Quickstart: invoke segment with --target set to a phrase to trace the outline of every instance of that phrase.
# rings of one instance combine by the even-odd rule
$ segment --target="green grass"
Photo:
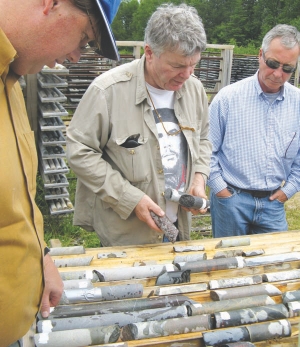
[[[192,222],[191,240],[197,240],[201,239],[210,238],[212,237],[211,232],[211,219],[209,215],[206,215],[202,216],[200,215],[196,217],[193,217]]]
[[[300,206],[300,192],[298,192],[289,200],[285,203],[285,207],[288,225],[288,230],[300,230],[300,220],[299,216]]]
[[[300,230],[299,214],[299,210],[289,210],[291,211],[286,211],[287,215],[288,225],[288,229],[291,230]]]
[[[44,217],[44,224],[45,240],[49,246],[49,239],[59,239],[63,246],[73,246],[82,245],[87,248],[100,247],[100,242],[96,232],[89,232],[77,226],[73,226],[73,213],[57,215],[52,215],[50,214],[48,205],[44,198],[44,191],[42,179],[40,175],[38,175],[37,182],[37,190],[36,201]],[[66,175],[68,179],[69,183],[68,189],[72,203],[74,204],[74,200],[76,187],[76,179],[73,173],[70,170],[70,173]]]

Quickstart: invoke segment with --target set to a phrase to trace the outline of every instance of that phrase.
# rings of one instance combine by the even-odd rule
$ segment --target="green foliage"
[[[194,216],[192,220],[192,224],[191,239],[193,240],[197,240],[205,238],[210,238],[212,237],[211,230],[211,217],[208,215],[197,215],[199,216]]]
[[[260,48],[261,41],[266,32],[279,23],[285,23],[300,27],[300,2],[291,0],[195,0],[123,0],[112,26],[115,36],[117,40],[126,40],[130,41],[135,40],[142,41],[144,37],[144,32],[148,19],[158,6],[164,3],[170,3],[179,4],[183,2],[191,6],[195,7],[203,21],[207,36],[208,43],[223,44],[228,44],[233,40],[239,46],[246,47],[250,44]]]
[[[72,218],[73,220],[73,213],[69,214],[52,215],[50,214],[48,205],[44,197],[44,191],[42,178],[38,174],[37,181],[37,187],[36,202],[42,212],[44,219],[44,228],[45,240],[49,246],[49,239],[59,239],[63,246],[71,246],[82,245],[87,248],[100,247],[100,242],[96,232],[88,232],[81,228],[73,225]],[[74,204],[74,198],[76,187],[76,179],[73,173],[71,172],[67,175],[69,183],[69,187],[68,190],[70,194],[70,199]]]
[[[134,26],[133,16],[139,8],[139,4],[137,0],[132,0],[130,1],[123,1],[120,5],[119,9],[115,18],[112,24],[112,29],[115,36],[117,40],[124,41],[129,41],[133,40],[132,35],[134,31],[134,29],[133,24]]]
[[[87,248],[100,247],[100,242],[98,237],[95,232],[88,232],[81,228],[73,225],[72,221],[73,215],[71,214],[64,214],[62,215],[52,216],[48,215],[44,216],[45,240],[49,245],[49,240],[54,239],[59,239],[63,246],[73,246],[82,245]]]
[[[286,211],[287,215],[288,227],[289,230],[300,230],[299,215],[299,209],[295,210],[290,210]]]
[[[260,46],[255,47],[254,43],[250,43],[245,47],[241,46],[237,46],[234,42],[230,42],[231,45],[232,43],[235,47],[234,48],[234,54],[239,55],[258,55]]]
[[[132,35],[133,40],[142,41],[143,41],[144,37],[144,32],[147,22],[151,15],[156,9],[160,5],[167,2],[171,2],[172,1],[156,0],[141,0],[139,4],[139,6],[137,10],[133,15],[133,21],[134,21],[133,25],[134,31]]]

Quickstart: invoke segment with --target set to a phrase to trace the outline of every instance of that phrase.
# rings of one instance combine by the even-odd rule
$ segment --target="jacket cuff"
[[[128,218],[145,194],[144,192],[128,183],[129,187],[123,194],[117,205],[114,206],[113,209],[115,212],[119,214],[120,218],[124,219],[125,220]]]

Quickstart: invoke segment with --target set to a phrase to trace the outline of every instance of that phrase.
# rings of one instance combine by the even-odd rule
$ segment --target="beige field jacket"
[[[161,234],[154,231],[136,217],[134,209],[145,193],[164,210],[165,202],[163,194],[165,188],[164,175],[155,120],[148,102],[144,76],[144,56],[141,59],[122,65],[107,72],[96,78],[85,93],[74,115],[67,132],[67,154],[68,162],[78,178],[75,205],[74,223],[88,230],[96,230],[103,246],[122,245],[132,245],[162,242]],[[195,172],[200,172],[208,176],[211,147],[208,137],[208,117],[207,98],[201,82],[192,76],[176,94],[174,110],[180,124],[185,127],[193,128],[195,130],[183,130],[188,146],[187,175],[186,190],[188,190]],[[187,240],[190,236],[190,214],[179,208],[178,219],[181,240]],[[128,136],[139,134],[140,146],[133,148],[125,148],[121,146]]]

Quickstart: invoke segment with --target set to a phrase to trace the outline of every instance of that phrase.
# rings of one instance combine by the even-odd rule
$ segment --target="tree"
[[[299,1],[291,0],[285,0],[282,5],[282,9],[279,15],[279,23],[283,23],[293,25],[297,27],[299,30],[299,26],[300,16],[299,18],[300,12],[300,3]]]
[[[204,24],[208,43],[226,44],[233,43],[243,47],[254,46],[259,47],[262,39],[266,32],[277,24],[282,23],[290,24],[300,28],[300,1],[290,0],[187,0],[123,0],[112,26],[115,36],[117,40],[133,40],[142,41],[144,38],[144,32],[148,19],[158,6],[164,3],[170,3],[179,4],[183,2],[191,6],[195,7]]]
[[[129,41],[133,39],[132,36],[134,23],[133,21],[133,17],[136,12],[137,11],[139,6],[139,2],[136,0],[131,0],[129,1],[122,1],[120,5],[120,7],[112,24],[112,29],[116,40],[123,41]]]
[[[284,6],[284,0],[275,0],[271,1],[267,0],[259,0],[258,3],[258,10],[260,14],[261,18],[261,29],[260,31],[261,35],[261,39],[264,35],[268,31],[277,24],[279,24],[279,17]]]
[[[235,0],[232,12],[229,17],[228,21],[225,25],[224,31],[226,34],[226,41],[229,42],[234,40],[238,46],[245,46],[256,41],[260,33],[260,28],[261,22],[257,20],[255,10],[257,2],[256,0]]]
[[[195,3],[194,6],[198,9],[198,13],[201,17],[203,21],[207,36],[208,43],[226,43],[222,37],[231,12],[232,12],[232,6],[233,0],[201,0],[198,6]]]
[[[137,10],[134,14],[133,16],[134,26],[134,30],[132,34],[133,40],[143,40],[144,38],[144,31],[147,24],[148,20],[153,12],[162,4],[167,2],[171,2],[172,1],[156,0],[140,0],[139,8]]]

